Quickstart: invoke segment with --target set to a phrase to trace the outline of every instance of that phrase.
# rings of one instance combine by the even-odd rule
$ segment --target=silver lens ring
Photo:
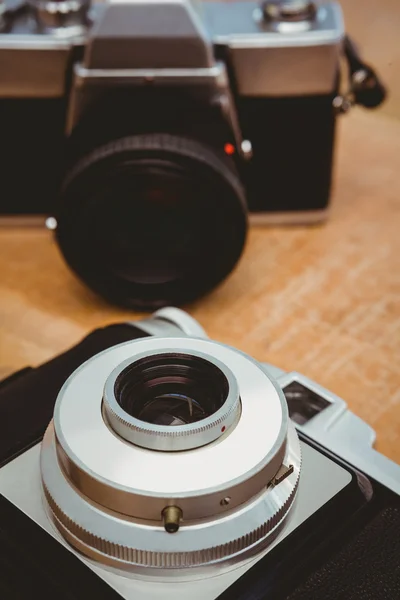
[[[243,503],[260,491],[266,481],[270,481],[281,465],[285,451],[288,421],[287,405],[283,393],[268,377],[258,363],[236,350],[210,340],[182,338],[146,338],[123,344],[102,352],[85,363],[69,378],[60,392],[55,406],[54,421],[58,458],[65,471],[81,492],[96,502],[112,510],[135,517],[158,520],[164,506],[177,501],[187,518],[194,519],[216,515]],[[171,348],[182,353],[199,352],[223,363],[235,374],[241,396],[241,411],[238,423],[214,442],[198,449],[178,452],[156,452],[126,442],[106,424],[102,409],[103,392],[107,377],[118,365],[129,359],[133,362],[137,356],[148,353],[160,352]],[[220,506],[220,500],[228,495],[232,498],[229,507]]]
[[[102,511],[100,507],[83,497],[70,482],[59,467],[54,440],[53,424],[49,426],[44,438],[41,459],[44,492],[50,518],[65,539],[82,553],[100,563],[145,576],[164,577],[168,575],[185,577],[184,570],[224,563],[229,568],[261,551],[277,534],[292,505],[297,490],[301,466],[301,453],[299,441],[294,426],[290,422],[288,430],[288,443],[283,463],[293,466],[293,472],[279,485],[265,486],[253,499],[236,510],[227,511],[221,518],[199,521],[194,524],[183,524],[175,535],[166,534],[157,522],[137,520],[109,511]]]
[[[234,375],[223,363],[200,352],[191,350],[190,354],[178,353],[173,347],[160,351],[143,353],[135,357],[135,361],[128,359],[113,370],[106,382],[103,395],[105,415],[112,429],[125,440],[142,447],[154,450],[173,451],[187,450],[205,445],[215,440],[236,423],[240,414],[240,404],[238,384]],[[221,405],[213,413],[191,423],[174,425],[176,420],[180,424],[179,416],[174,418],[173,414],[180,411],[193,418],[196,410],[196,400],[183,393],[187,384],[192,362],[195,373],[194,385],[206,387],[205,403],[212,401],[213,387],[217,387],[215,400]],[[128,413],[121,405],[121,400],[117,396],[128,395],[130,403],[133,407],[142,399],[134,396],[143,394],[151,398],[142,409],[142,413],[149,412],[152,406],[157,405],[161,420],[164,415],[160,413],[165,405],[174,404],[168,416],[174,419],[173,426],[147,422]],[[178,389],[180,394],[165,393],[168,387]],[[162,388],[164,393],[158,396],[157,388]],[[200,405],[197,409],[201,418],[203,414]]]
[[[236,562],[255,552],[268,541],[283,521],[294,499],[300,472],[300,447],[296,432],[290,422],[283,392],[256,361],[234,349],[209,340],[184,338],[147,338],[123,344],[104,351],[83,364],[64,385],[58,396],[53,421],[46,434],[41,451],[42,482],[50,516],[61,533],[74,547],[100,562],[135,571],[149,567],[154,574],[189,566],[201,567],[221,561]],[[224,376],[234,374],[241,400],[241,409],[236,423],[215,440],[203,446],[178,452],[161,452],[131,444],[115,433],[104,417],[103,402],[104,387],[110,373],[127,362],[134,363],[141,356],[163,355],[172,349],[178,354],[204,357],[217,368],[222,364]],[[171,536],[163,521],[164,510],[169,507],[178,507],[182,516],[179,529]]]

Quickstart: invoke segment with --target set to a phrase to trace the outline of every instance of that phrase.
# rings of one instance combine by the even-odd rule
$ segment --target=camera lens
[[[178,426],[197,422],[210,416],[222,407],[228,395],[229,385],[225,375],[213,364],[199,357],[182,354],[164,354],[144,358],[127,367],[118,377],[115,384],[114,391],[117,402],[124,411],[133,417],[151,424],[170,426]]]
[[[42,483],[51,518],[67,542],[98,565],[111,567],[164,580],[166,575],[194,579],[203,577],[196,568],[208,568],[212,575],[222,562],[229,568],[253,556],[277,536],[295,497],[301,469],[301,449],[294,426],[289,420],[283,392],[257,362],[230,347],[202,338],[151,336],[115,346],[86,361],[66,382],[57,399],[53,422],[47,430],[41,452]]]
[[[58,227],[56,233],[61,250],[72,269],[95,291],[113,302],[126,306],[144,309],[192,301],[211,289],[231,271],[239,258],[243,249],[247,227],[244,194],[235,172],[222,157],[202,143],[176,136],[152,134],[125,138],[98,149],[80,162],[67,178],[57,216]]]
[[[216,440],[226,431],[230,431],[240,417],[241,405],[236,378],[228,368],[217,360],[195,353],[168,351],[158,353],[150,353],[122,363],[111,373],[106,382],[103,395],[103,418],[117,435],[132,444],[154,450],[160,450],[165,452],[187,450],[204,446]]]

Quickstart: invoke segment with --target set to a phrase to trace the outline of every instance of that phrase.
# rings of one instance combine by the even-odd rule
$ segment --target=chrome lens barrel
[[[204,339],[178,338],[147,338],[123,344],[101,353],[80,367],[65,384],[58,397],[54,417],[44,438],[41,456],[43,486],[51,517],[62,534],[75,548],[100,562],[135,571],[145,568],[155,573],[228,561],[235,563],[265,546],[283,521],[294,499],[300,472],[300,448],[296,432],[289,421],[286,403],[282,392],[255,361],[232,348]]]
[[[153,450],[175,451],[187,450],[205,445],[215,440],[236,423],[240,414],[240,402],[238,386],[234,374],[220,362],[193,351],[189,354],[169,350],[153,353],[146,353],[135,360],[129,359],[117,367],[107,379],[104,392],[104,409],[106,417],[112,429],[128,442]]]

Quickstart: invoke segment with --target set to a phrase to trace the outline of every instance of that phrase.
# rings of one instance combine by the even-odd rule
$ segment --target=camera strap
[[[334,101],[334,106],[339,113],[347,113],[354,105],[360,105],[366,108],[371,109],[380,106],[384,101],[387,95],[386,89],[375,70],[362,59],[358,50],[353,40],[347,34],[344,39],[344,54],[347,61],[349,76],[349,88],[345,94],[337,96]]]

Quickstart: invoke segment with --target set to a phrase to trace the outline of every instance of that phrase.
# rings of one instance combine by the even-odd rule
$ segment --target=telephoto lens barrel
[[[149,337],[122,344],[105,351],[86,362],[69,378],[58,395],[53,419],[45,434],[41,452],[42,483],[50,517],[61,534],[74,548],[99,563],[122,570],[157,578],[173,573],[175,577],[193,577],[216,564],[228,569],[249,558],[271,542],[279,532],[295,498],[301,469],[300,443],[288,413],[283,393],[257,362],[239,351],[207,339],[184,337]]]

